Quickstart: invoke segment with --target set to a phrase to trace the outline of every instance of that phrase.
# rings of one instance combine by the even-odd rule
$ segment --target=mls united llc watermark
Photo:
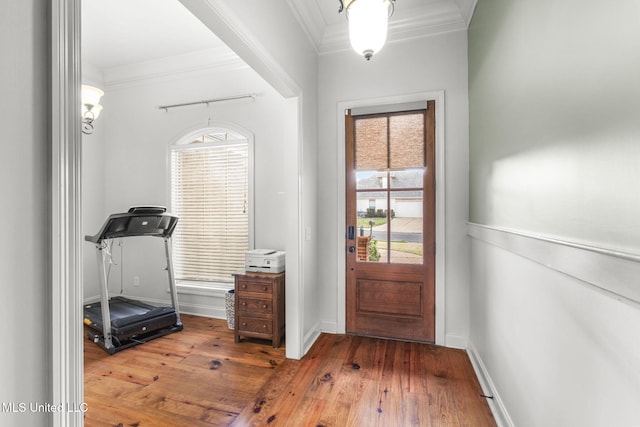
[[[71,413],[83,413],[88,410],[88,406],[85,402],[79,403],[74,403],[70,402],[58,404],[35,402],[1,402],[1,413],[58,413],[62,412]]]

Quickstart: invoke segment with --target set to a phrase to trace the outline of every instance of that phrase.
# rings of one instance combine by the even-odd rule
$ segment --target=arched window
[[[252,203],[251,194],[253,145],[251,137],[229,129],[207,128],[184,137],[170,148],[171,196],[171,211],[180,217],[173,239],[173,257],[176,280],[212,283],[233,282],[232,273],[244,270],[245,262],[245,253],[251,246]]]

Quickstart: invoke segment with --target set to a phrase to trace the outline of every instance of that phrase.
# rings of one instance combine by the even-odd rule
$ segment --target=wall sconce
[[[82,99],[82,132],[85,134],[92,134],[94,130],[93,122],[97,119],[102,109],[102,105],[99,104],[100,98],[104,95],[103,91],[95,87],[87,85],[82,85],[81,97]]]
[[[394,8],[395,0],[340,0],[339,14],[346,10],[346,15],[349,22],[349,34],[352,47],[358,54],[362,55],[368,60],[383,47],[387,36],[388,19],[394,13]]]

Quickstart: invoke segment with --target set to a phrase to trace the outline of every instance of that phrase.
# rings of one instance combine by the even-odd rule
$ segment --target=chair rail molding
[[[467,235],[506,250],[552,269],[568,275],[608,293],[619,299],[627,300],[636,304],[640,303],[640,254],[618,251],[602,247],[583,244],[520,231],[473,223],[467,223]]]

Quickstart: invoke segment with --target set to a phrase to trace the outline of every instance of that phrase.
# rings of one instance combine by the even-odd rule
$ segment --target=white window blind
[[[245,253],[249,248],[249,144],[245,139],[219,142],[203,142],[204,140],[173,146],[171,150],[171,178],[172,212],[180,217],[173,238],[173,256],[176,279],[183,280],[209,282],[232,282],[232,273],[244,270],[245,260]]]

